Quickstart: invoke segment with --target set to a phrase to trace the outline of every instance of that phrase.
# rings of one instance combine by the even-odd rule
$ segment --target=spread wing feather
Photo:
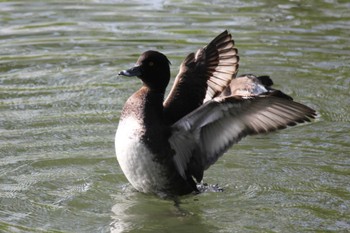
[[[171,126],[173,133],[169,140],[171,145],[175,149],[179,149],[179,151],[174,157],[174,161],[179,172],[183,177],[190,171],[195,171],[191,174],[198,182],[202,179],[204,170],[217,161],[218,158],[232,145],[248,135],[270,132],[272,131],[308,121],[316,115],[314,110],[304,105],[287,99],[279,98],[272,96],[260,96],[249,98],[243,98],[235,96],[215,98],[209,101]]]
[[[239,59],[237,50],[234,45],[231,34],[225,31],[219,35],[205,47],[198,50],[195,54],[193,53],[189,54],[180,66],[180,70],[177,76],[168,96],[164,102],[164,111],[165,119],[168,119],[170,124],[174,123],[203,104],[203,102],[207,101],[219,95],[226,87],[235,76],[237,72]]]

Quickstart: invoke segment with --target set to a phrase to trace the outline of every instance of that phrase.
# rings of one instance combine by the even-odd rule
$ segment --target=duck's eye
[[[154,64],[155,63],[151,61],[147,64],[150,66],[153,66]]]

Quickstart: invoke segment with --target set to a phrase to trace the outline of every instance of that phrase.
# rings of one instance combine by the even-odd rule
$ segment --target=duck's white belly
[[[115,146],[117,159],[121,168],[129,182],[131,183],[134,188],[141,192],[148,193],[153,193],[158,192],[167,185],[167,183],[164,172],[163,172],[165,168],[158,163],[154,161],[155,155],[151,153],[151,152],[141,140],[140,133],[143,128],[141,124],[134,117],[127,117],[120,121],[115,138]]]

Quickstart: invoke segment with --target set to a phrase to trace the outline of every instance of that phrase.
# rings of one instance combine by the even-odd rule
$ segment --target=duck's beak
[[[118,75],[129,76],[127,77],[137,76],[141,76],[141,66],[139,65],[137,65],[127,70],[124,70],[118,73]]]

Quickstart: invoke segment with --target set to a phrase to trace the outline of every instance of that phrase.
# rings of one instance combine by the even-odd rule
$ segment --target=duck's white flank
[[[161,190],[162,187],[166,186],[167,181],[164,175],[163,168],[160,164],[154,161],[155,155],[150,152],[150,151],[141,140],[140,136],[144,126],[136,119],[132,117],[126,117],[120,121],[115,138],[115,146],[117,159],[122,170],[127,178],[134,188],[141,192],[149,193]]]

